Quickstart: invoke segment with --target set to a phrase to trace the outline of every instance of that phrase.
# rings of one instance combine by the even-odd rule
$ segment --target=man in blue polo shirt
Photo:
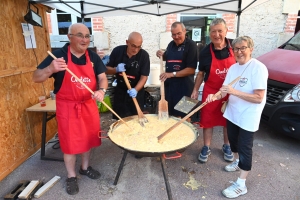
[[[195,42],[185,36],[186,30],[184,24],[180,22],[174,22],[171,27],[171,32],[173,40],[169,43],[165,52],[159,50],[155,53],[159,57],[163,56],[163,58],[166,62],[166,72],[160,75],[160,80],[164,81],[165,87],[165,96],[168,103],[168,108],[169,114],[178,117],[183,117],[187,114],[181,112],[174,109],[175,106],[180,100],[183,96],[190,96],[192,93],[194,85],[194,78],[195,70],[197,66],[197,46]]]

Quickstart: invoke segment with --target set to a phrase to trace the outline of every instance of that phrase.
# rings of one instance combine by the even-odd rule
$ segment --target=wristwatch
[[[104,88],[99,88],[99,90],[102,90],[105,94],[107,90]]]
[[[173,76],[176,77],[176,73],[178,72],[173,72]]]

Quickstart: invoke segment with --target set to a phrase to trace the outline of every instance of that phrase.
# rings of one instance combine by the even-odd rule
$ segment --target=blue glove
[[[135,98],[137,96],[137,92],[135,88],[131,88],[133,89],[127,90],[127,94],[128,93],[130,97]]]
[[[116,72],[122,72],[126,71],[125,66],[124,68],[125,64],[123,63],[119,63],[116,68]]]

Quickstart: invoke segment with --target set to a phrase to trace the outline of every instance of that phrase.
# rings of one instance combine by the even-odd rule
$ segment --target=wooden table
[[[47,157],[45,154],[46,135],[46,130],[47,122],[56,116],[56,101],[49,98],[50,99],[46,99],[46,105],[47,106],[41,107],[40,103],[34,105],[26,109],[26,111],[31,112],[41,112],[43,113],[42,128],[42,132],[41,151],[41,160],[64,161],[63,160],[62,158]],[[50,113],[52,114],[49,114]]]

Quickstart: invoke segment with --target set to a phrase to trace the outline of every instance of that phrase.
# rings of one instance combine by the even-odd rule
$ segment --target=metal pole
[[[85,21],[84,20],[84,9],[83,5],[84,1],[80,1],[81,13],[81,18],[83,25]]]
[[[242,10],[241,12],[241,8],[242,0],[239,0],[238,5],[238,10],[237,14],[238,18],[237,25],[237,30],[236,37],[240,36],[239,35],[239,31],[240,21],[240,17]]]
[[[239,31],[240,21],[240,15],[241,13],[236,14],[238,15],[237,24],[237,30],[236,37],[240,36],[239,35]]]
[[[165,160],[165,158],[163,156],[163,155],[160,157],[162,169],[165,182],[167,192],[168,198],[169,200],[173,200],[170,186],[167,175],[165,172],[166,165]]]
[[[128,152],[125,150],[124,149],[123,157],[121,161],[120,165],[118,169],[117,176],[116,174],[115,180],[113,184],[113,185],[117,185],[118,180],[121,172],[123,168],[126,157]]]

